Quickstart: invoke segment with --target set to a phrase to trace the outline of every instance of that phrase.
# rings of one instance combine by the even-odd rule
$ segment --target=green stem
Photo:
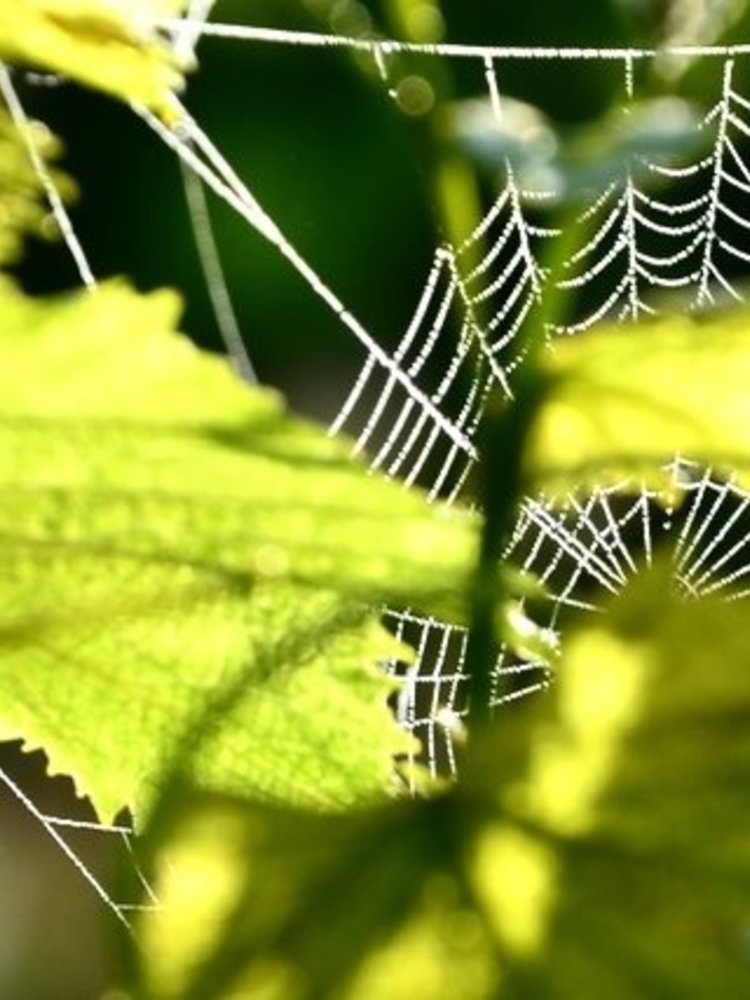
[[[471,731],[488,721],[492,713],[491,707],[495,668],[500,650],[496,618],[497,608],[504,598],[500,569],[503,550],[513,525],[518,499],[522,492],[522,463],[524,447],[536,408],[532,395],[527,392],[511,405],[494,398],[488,404],[478,433],[479,455],[478,471],[479,485],[479,499],[484,515],[478,558],[470,593],[469,628],[465,666],[468,677],[469,724]]]
[[[473,730],[487,723],[492,717],[492,701],[514,693],[516,675],[505,675],[504,684],[495,685],[495,672],[500,652],[497,611],[509,595],[505,594],[500,571],[503,557],[516,519],[519,502],[528,489],[524,468],[526,445],[547,392],[548,380],[541,367],[541,354],[546,346],[549,326],[561,322],[571,305],[571,295],[556,286],[565,264],[582,240],[585,229],[573,213],[564,213],[560,227],[561,235],[552,242],[549,254],[542,263],[545,283],[540,302],[519,334],[519,347],[525,358],[513,382],[514,399],[510,401],[496,397],[489,401],[479,431],[478,494],[484,517],[477,562],[470,594],[469,629],[465,668],[469,678],[469,727]]]

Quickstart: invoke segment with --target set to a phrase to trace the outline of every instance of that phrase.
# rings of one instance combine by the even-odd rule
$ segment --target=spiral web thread
[[[474,438],[487,396],[493,389],[510,398],[513,372],[524,360],[518,332],[537,310],[548,276],[541,264],[545,245],[560,233],[544,223],[553,195],[527,187],[508,160],[500,192],[479,225],[460,244],[437,247],[414,310],[395,349],[386,350],[295,247],[187,109],[178,103],[178,124],[170,129],[143,108],[133,109],[176,154],[182,166],[199,252],[227,350],[242,374],[251,381],[255,375],[233,313],[205,203],[208,188],[276,248],[362,350],[361,368],[330,429],[348,434],[376,472],[425,488],[431,500],[459,501],[477,456]],[[590,236],[566,263],[559,287],[576,290],[584,305],[571,322],[547,329],[548,338],[576,335],[603,320],[625,323],[659,312],[661,295],[679,290],[694,310],[743,298],[734,275],[750,262],[750,101],[734,88],[735,62],[750,54],[750,47],[681,47],[673,55],[720,59],[723,68],[717,101],[697,126],[705,140],[704,152],[685,163],[639,157],[638,168],[594,194],[584,212]],[[686,500],[677,512],[663,506],[645,489],[612,488],[553,505],[543,497],[528,497],[523,502],[506,557],[541,578],[550,596],[546,628],[553,634],[566,607],[594,610],[599,596],[617,592],[664,538],[671,544],[676,583],[691,595],[718,594],[735,601],[750,597],[750,498],[739,487],[678,456],[669,467]],[[209,23],[212,0],[194,0],[185,18],[161,23],[184,55],[205,36],[238,42],[319,48],[348,48],[371,54],[386,92],[393,93],[388,61],[399,52],[418,52],[439,59],[465,59],[475,65],[496,121],[503,123],[500,69],[504,60],[548,60],[564,64],[602,59],[622,65],[624,106],[634,98],[634,64],[658,54],[646,49],[575,49],[422,45]],[[453,739],[466,708],[465,629],[410,608],[385,610],[385,619],[397,635],[416,649],[415,663],[388,665],[405,680],[395,709],[403,726],[421,737],[425,761],[433,772],[454,772]],[[133,855],[133,835],[128,825],[105,827],[44,814],[5,772],[0,780],[38,821],[118,919],[127,925],[132,904],[115,899],[66,840],[66,831],[89,828],[120,839]],[[84,284],[93,289],[97,281],[52,181],[30,141],[29,152]],[[501,652],[495,675],[514,674],[514,699],[544,689],[550,680],[543,664]],[[28,123],[8,72],[0,68],[0,91],[20,128]],[[145,881],[147,906],[158,905]]]

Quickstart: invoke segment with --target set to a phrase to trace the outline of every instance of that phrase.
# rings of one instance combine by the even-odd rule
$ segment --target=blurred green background
[[[198,47],[200,70],[191,77],[186,97],[187,106],[282,229],[351,310],[386,345],[394,344],[404,329],[424,281],[436,243],[444,237],[442,216],[429,191],[434,152],[424,119],[400,113],[379,82],[373,63],[348,53],[206,39]],[[177,160],[133,114],[109,100],[67,85],[45,86],[18,79],[27,113],[46,121],[65,142],[64,165],[82,188],[73,221],[98,277],[127,273],[142,290],[167,285],[181,289],[186,305],[183,328],[205,347],[219,348],[219,338],[198,261]],[[112,920],[89,886],[17,801],[0,795],[0,998],[7,1000],[84,1000],[101,995],[110,979],[113,955],[107,940]],[[334,414],[362,359],[354,341],[270,244],[212,198],[211,206],[223,261],[243,334],[261,380],[282,388],[296,408],[327,419]],[[445,41],[507,45],[612,46],[655,43],[691,30],[690,40],[711,42],[728,20],[724,40],[750,39],[745,4],[657,0],[532,0],[524,4],[483,3],[478,0],[446,0],[440,7]],[[299,29],[403,36],[404,26],[435,16],[433,3],[392,0],[364,5],[354,0],[219,0],[212,19]],[[503,92],[540,105],[558,122],[590,121],[622,95],[622,67],[598,62],[565,64],[515,62],[497,66]],[[54,812],[88,815],[63,779],[44,782],[42,758],[22,759],[15,744],[5,747],[1,763]],[[34,242],[17,273],[27,290],[42,294],[75,286],[76,274],[62,246]],[[445,68],[425,59],[403,69],[427,74],[439,94],[465,99],[483,93],[482,66],[474,61]],[[709,102],[716,98],[717,63],[696,66],[679,82],[685,93]],[[92,864],[112,865],[108,845],[94,839],[82,848]],[[656,91],[673,84],[645,76],[639,83]],[[485,200],[492,196],[492,177],[478,178]]]

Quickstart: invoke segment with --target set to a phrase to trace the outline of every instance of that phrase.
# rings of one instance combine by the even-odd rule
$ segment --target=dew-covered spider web
[[[509,157],[502,166],[498,188],[480,223],[458,241],[438,244],[395,346],[378,330],[369,328],[336,291],[336,274],[324,274],[296,248],[295,233],[284,232],[252,192],[252,176],[242,176],[191,112],[189,92],[172,128],[142,108],[132,109],[179,160],[199,253],[227,352],[246,379],[256,375],[234,311],[211,224],[210,198],[218,198],[275,248],[288,265],[288,281],[301,282],[329,309],[331,324],[356,343],[361,358],[357,375],[343,393],[330,433],[347,435],[375,473],[423,488],[432,501],[471,502],[472,471],[477,461],[476,434],[489,393],[497,392],[512,400],[515,371],[525,362],[520,332],[539,309],[549,280],[576,293],[577,311],[546,331],[548,341],[578,334],[603,321],[625,323],[661,312],[678,293],[683,308],[697,310],[743,299],[742,277],[750,264],[750,100],[736,83],[738,66],[750,56],[750,46],[681,48],[673,54],[712,62],[717,86],[708,112],[693,124],[697,141],[680,157],[639,154],[630,170],[592,190],[580,215],[588,234],[553,280],[545,266],[546,248],[558,235],[554,190],[530,181]],[[676,585],[690,595],[719,594],[732,601],[750,597],[750,497],[732,482],[677,455],[668,468],[686,499],[673,511],[649,491],[631,483],[554,503],[539,496],[524,499],[506,557],[540,578],[549,593],[542,627],[564,640],[564,618],[569,609],[595,610],[602,597],[618,591],[659,546],[670,548]],[[386,94],[396,95],[394,60],[406,51],[443,61],[461,60],[485,96],[490,128],[504,128],[503,70],[511,61],[546,62],[564,79],[581,61],[604,60],[621,71],[622,109],[637,100],[637,67],[664,54],[642,49],[505,48],[476,45],[407,45],[393,41],[285,31],[209,22],[212,2],[194,2],[186,18],[160,25],[183,54],[200,45],[243,45],[250,56],[261,45],[320,52],[344,48],[368,58]],[[420,608],[388,608],[383,617],[393,632],[416,650],[413,663],[386,665],[404,680],[394,708],[402,725],[420,738],[424,762],[433,773],[454,773],[454,739],[466,711],[465,628],[426,616]],[[133,901],[116,898],[84,861],[68,836],[94,825],[47,814],[3,771],[0,780],[47,832],[106,905],[126,924]],[[551,682],[546,665],[502,651],[495,678],[511,677],[497,703],[541,693]],[[95,286],[96,276],[42,160],[28,149],[84,284]],[[0,71],[0,89],[16,121],[26,120],[10,73]],[[128,824],[95,829],[134,849]]]

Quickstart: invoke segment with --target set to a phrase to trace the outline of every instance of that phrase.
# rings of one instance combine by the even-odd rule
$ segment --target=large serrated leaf
[[[7,286],[0,301],[0,541],[0,655],[3,666],[0,721],[5,736],[20,736],[47,749],[52,767],[72,774],[103,815],[148,800],[159,774],[192,723],[207,726],[206,711],[216,710],[195,763],[200,779],[214,787],[311,804],[339,805],[382,792],[388,778],[391,753],[404,746],[385,704],[390,683],[375,672],[375,662],[399,652],[360,603],[402,598],[425,604],[459,593],[472,556],[473,526],[466,516],[429,506],[421,497],[374,477],[348,458],[348,447],[285,412],[276,395],[242,385],[222,360],[201,353],[171,330],[178,302],[169,292],[142,297],[115,283],[50,304],[29,301]]]
[[[173,54],[165,39],[157,35],[154,25],[158,18],[177,14],[185,5],[184,0],[0,0],[0,59],[66,75],[81,83],[101,90],[123,101],[140,103],[167,117],[173,113],[171,94],[181,84],[182,76]]]

